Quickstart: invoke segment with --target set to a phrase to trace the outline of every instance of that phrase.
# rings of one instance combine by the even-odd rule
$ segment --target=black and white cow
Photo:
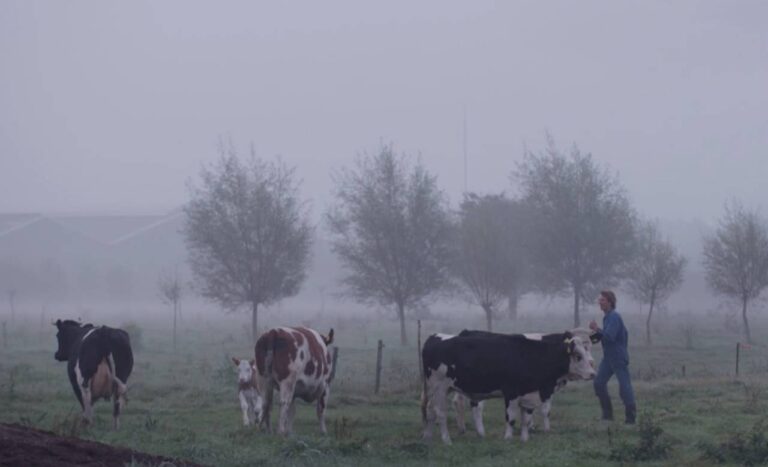
[[[422,350],[423,367],[425,378],[425,396],[422,402],[422,414],[425,425],[424,437],[430,439],[436,418],[440,426],[442,440],[446,443],[451,443],[447,427],[447,396],[449,391],[456,391],[476,402],[495,397],[504,397],[506,425],[505,438],[511,440],[520,398],[530,393],[552,394],[562,378],[573,380],[594,378],[595,374],[591,358],[581,338],[567,331],[551,341],[529,339],[522,335],[489,334],[456,336],[432,335],[426,341]],[[528,411],[523,411],[521,423],[521,439],[525,442],[528,438]]]
[[[90,324],[83,324],[70,320],[56,320],[58,349],[54,356],[57,361],[68,361],[67,369],[69,378],[75,394],[83,409],[83,417],[86,423],[92,422],[93,405],[98,398],[113,399],[113,410],[114,428],[119,429],[119,415],[125,402],[126,384],[133,367],[133,357],[129,336],[124,330],[102,326],[96,327]]]
[[[550,414],[552,406],[552,398],[554,394],[539,391],[524,395],[518,401],[522,420],[524,411],[528,412],[528,427],[530,431],[534,425],[533,411],[537,408],[543,420],[543,431],[550,431]],[[467,402],[470,403],[476,432],[482,437],[485,433],[482,416],[484,401],[473,401],[457,392],[453,400],[459,432],[463,434],[466,430],[464,411]],[[594,360],[591,354],[592,341],[596,342],[600,339],[587,329],[581,328],[569,330],[571,334],[581,337],[586,351],[586,357],[594,368]],[[521,335],[528,339],[558,342],[562,340],[563,333],[544,334],[540,333],[525,333]],[[464,330],[458,335],[465,336],[493,336],[498,334],[485,331],[471,330]],[[558,391],[566,386],[568,378],[563,376],[557,382],[553,392]]]

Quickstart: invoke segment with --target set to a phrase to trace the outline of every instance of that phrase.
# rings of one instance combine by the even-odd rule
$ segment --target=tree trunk
[[[487,331],[491,332],[493,331],[492,326],[492,310],[491,306],[483,305],[483,311],[484,309],[486,315]]]
[[[398,303],[397,306],[398,317],[400,322],[401,340],[401,345],[405,347],[408,343],[406,332],[405,323],[405,318],[404,316],[405,312],[404,308],[404,304]]]
[[[513,290],[508,293],[507,299],[508,297],[508,313],[509,319],[515,321],[518,316],[518,302],[519,298],[516,290]]]
[[[177,321],[178,307],[178,303],[174,300],[173,307],[173,347],[175,351],[177,347]]]
[[[257,325],[258,321],[257,316],[258,318],[258,303],[254,301],[252,304],[252,337],[254,346],[258,338],[258,329]]]
[[[580,324],[580,313],[579,315],[581,292],[580,287],[574,287],[574,328],[578,328]]]
[[[747,316],[747,312],[748,298],[743,296],[742,303],[742,315],[745,335],[748,343],[752,343],[751,335]]]
[[[650,346],[652,342],[651,339],[651,321],[655,303],[655,298],[653,295],[651,298],[649,310],[646,322],[646,344]]]

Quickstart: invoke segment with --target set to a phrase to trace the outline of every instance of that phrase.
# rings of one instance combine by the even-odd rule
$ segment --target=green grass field
[[[103,401],[95,405],[96,423],[85,430],[78,425],[79,407],[67,380],[65,364],[54,361],[55,329],[32,321],[9,324],[7,340],[0,345],[0,422],[16,423],[211,465],[542,465],[618,465],[617,453],[630,463],[656,447],[651,444],[631,455],[631,448],[641,446],[640,428],[626,427],[615,381],[609,384],[619,422],[598,422],[599,409],[590,382],[573,382],[554,397],[551,433],[534,432],[529,443],[503,441],[503,414],[500,400],[489,401],[485,411],[486,439],[479,439],[472,431],[458,436],[453,416],[450,421],[453,446],[443,446],[437,433],[430,445],[422,441],[415,322],[409,324],[410,346],[400,347],[397,323],[384,320],[319,320],[309,323],[324,333],[333,325],[340,354],[327,414],[329,435],[320,436],[313,407],[299,401],[293,435],[287,439],[242,426],[233,366],[228,357],[252,355],[245,315],[226,316],[209,313],[204,320],[193,314],[182,323],[178,350],[172,350],[169,330],[153,320],[132,320],[142,332],[135,353],[136,364],[129,382],[129,399],[119,433],[111,430],[111,406]],[[623,315],[631,333],[631,370],[641,418],[664,431],[657,444],[669,445],[667,457],[650,461],[646,465],[711,465],[718,454],[732,464],[749,463],[749,457],[732,457],[721,444],[729,441],[733,452],[759,460],[768,450],[767,431],[755,426],[765,416],[768,381],[768,348],[759,345],[742,351],[740,378],[734,376],[735,347],[740,335],[722,316],[659,317],[659,331],[651,348],[643,344],[644,317],[627,313]],[[515,331],[563,331],[571,320],[565,315],[522,316],[514,326]],[[424,321],[422,339],[430,332],[456,332],[464,328],[483,328],[479,311],[473,320]],[[377,339],[385,342],[381,392],[373,395]],[[755,341],[764,343],[768,328],[758,314],[752,318]],[[303,323],[279,319],[275,314],[266,316],[267,325]],[[499,321],[498,331],[512,331],[512,322]],[[593,353],[599,363],[602,354],[598,346]],[[111,319],[106,323],[119,326],[123,321]],[[710,445],[710,457],[704,457],[706,443]]]

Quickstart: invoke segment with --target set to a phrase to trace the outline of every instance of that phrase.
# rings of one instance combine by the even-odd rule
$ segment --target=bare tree
[[[173,348],[176,349],[177,345],[177,320],[180,310],[182,294],[182,282],[178,271],[178,267],[174,267],[173,272],[162,271],[158,279],[158,287],[160,296],[164,303],[172,305],[173,313]]]
[[[201,170],[201,185],[191,188],[191,199],[184,209],[187,216],[184,232],[195,284],[202,294],[229,309],[236,309],[248,303],[252,313],[252,335],[255,342],[258,336],[258,310],[260,305],[266,306],[297,293],[306,275],[313,231],[305,205],[298,197],[298,188],[293,168],[289,168],[281,161],[265,162],[257,158],[252,149],[250,158],[242,162],[231,144],[226,149],[222,143],[219,148],[221,157],[217,165]]]
[[[630,265],[627,277],[626,286],[631,296],[643,304],[650,304],[646,322],[646,343],[651,345],[651,321],[655,305],[660,304],[679,288],[683,281],[683,271],[687,261],[675,248],[671,243],[662,239],[657,224],[646,222],[638,229],[637,242],[637,255]]]
[[[516,308],[516,301],[524,289],[528,262],[526,252],[527,240],[524,236],[524,222],[519,214],[522,207],[520,203],[509,199],[502,195],[479,196],[474,194],[467,194],[460,208],[456,247],[452,271],[469,292],[466,296],[470,302],[478,304],[485,312],[488,331],[492,331],[493,315],[504,300],[509,300],[509,306]]]
[[[625,267],[633,256],[635,214],[617,177],[595,163],[589,154],[583,154],[575,145],[567,156],[559,152],[550,136],[546,150],[538,154],[528,151],[513,177],[521,186],[523,199],[532,213],[531,220],[536,232],[534,248],[537,268],[537,283],[543,292],[556,293],[568,288],[573,294],[575,327],[580,324],[580,302],[585,298],[592,300],[596,290],[616,283]]]
[[[436,179],[418,164],[411,168],[405,156],[395,156],[391,145],[382,147],[376,156],[360,155],[353,169],[344,169],[334,174],[336,203],[327,214],[328,227],[334,236],[332,247],[347,272],[342,280],[345,290],[344,294],[360,302],[395,307],[400,323],[402,345],[408,344],[405,326],[405,311],[421,305],[443,287],[447,281],[450,246],[450,221],[443,193],[436,187]]]
[[[748,342],[752,342],[747,313],[749,303],[760,296],[761,292],[768,284],[768,228],[763,218],[755,211],[749,211],[739,204],[735,203],[725,207],[725,213],[714,235],[704,237],[703,253],[707,284],[716,293],[740,300],[742,307],[742,316],[745,336]]]

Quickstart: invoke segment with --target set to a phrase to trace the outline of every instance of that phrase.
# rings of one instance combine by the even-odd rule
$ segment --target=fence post
[[[421,320],[417,320],[417,351],[418,357],[419,371],[420,377],[423,383],[424,378],[422,358],[421,349]]]
[[[737,342],[736,347],[736,360],[735,371],[735,375],[738,379],[739,373],[739,368],[740,348],[740,342]]]
[[[380,381],[382,366],[382,359],[383,349],[384,345],[382,340],[378,340],[377,353],[376,371],[375,388],[375,394],[378,394],[380,387]]]
[[[333,348],[332,357],[332,364],[331,373],[329,377],[329,381],[333,381],[335,377],[337,362],[339,350],[338,346],[334,346]]]
[[[682,365],[682,377],[684,378],[686,375],[686,366],[684,365]]]

